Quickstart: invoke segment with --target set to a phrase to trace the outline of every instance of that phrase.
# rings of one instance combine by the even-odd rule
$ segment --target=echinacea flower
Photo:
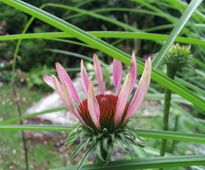
[[[145,65],[143,73],[141,77],[136,91],[132,97],[132,93],[135,85],[137,74],[137,69],[136,60],[133,52],[132,60],[129,72],[125,78],[124,82],[121,87],[122,73],[122,65],[120,61],[114,59],[113,64],[113,73],[112,77],[115,90],[112,94],[107,94],[106,91],[104,82],[103,73],[100,62],[97,56],[94,53],[93,59],[96,78],[98,85],[98,91],[95,95],[93,81],[89,79],[88,75],[84,66],[83,59],[81,62],[81,72],[82,84],[86,95],[86,99],[81,101],[75,88],[69,76],[64,68],[58,63],[56,63],[56,67],[58,78],[54,75],[48,76],[44,76],[44,81],[58,93],[63,102],[67,107],[67,109],[71,111],[79,121],[81,124],[82,129],[88,130],[84,134],[85,139],[83,139],[86,146],[83,147],[87,147],[89,145],[98,150],[97,154],[100,159],[106,161],[110,159],[111,155],[107,156],[113,152],[108,150],[112,145],[111,150],[113,149],[113,139],[118,137],[121,141],[135,139],[132,134],[124,139],[123,140],[123,132],[128,134],[129,132],[122,131],[126,126],[128,122],[133,116],[140,106],[148,90],[150,82],[151,72],[151,60],[150,56],[145,62]],[[94,136],[99,136],[96,138],[92,137]],[[104,154],[103,152],[108,152],[108,153]],[[75,131],[77,136],[77,131]],[[111,135],[114,134],[114,137]],[[70,141],[68,138],[68,142]],[[87,144],[86,142],[88,138]]]

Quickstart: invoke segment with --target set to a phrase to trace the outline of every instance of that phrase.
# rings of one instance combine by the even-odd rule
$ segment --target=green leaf
[[[203,134],[197,134],[187,133],[168,131],[163,131],[151,130],[137,129],[135,130],[137,135],[142,137],[153,138],[161,139],[176,140],[180,141],[189,142],[201,143],[205,144],[205,135]],[[70,132],[73,126],[67,126],[49,125],[0,125],[0,131],[17,131],[21,130],[36,131],[51,131],[62,132],[60,131]]]
[[[153,67],[156,68],[157,68],[163,59],[170,47],[173,43],[180,32],[184,27],[187,22],[192,15],[193,13],[201,3],[204,0],[192,0],[191,2],[183,13],[181,17],[176,25],[170,34],[168,39],[165,44],[164,44],[155,58],[154,57],[153,63]]]
[[[192,142],[201,143],[205,143],[205,135],[201,134],[182,133],[182,132],[165,131],[149,130],[143,130],[137,129],[136,131],[137,135],[144,137],[152,138],[156,138],[172,140],[180,140],[186,142]]]
[[[5,120],[1,122],[0,121],[0,125],[4,125],[14,123],[25,120],[26,119],[32,118],[43,114],[49,113],[53,113],[59,111],[65,110],[67,108],[65,107],[56,107],[58,108],[49,109],[39,112],[37,112],[29,114],[25,114],[21,116],[15,117]]]
[[[140,39],[158,41],[165,41],[168,39],[169,35],[165,34],[149,33],[136,32],[108,31],[88,31],[87,33],[99,38],[109,38],[128,39]],[[6,35],[0,36],[0,41],[20,40],[23,39],[42,39],[55,40],[55,38],[71,38],[75,37],[70,34],[65,32],[46,32],[44,33],[34,33],[20,34]],[[177,37],[175,41],[179,43],[190,44],[205,45],[205,41],[194,38],[181,37]],[[60,40],[63,41],[63,39]]]
[[[191,155],[189,156],[180,156],[164,157],[144,158],[137,159],[132,160],[120,161],[111,162],[108,166],[103,166],[99,164],[87,165],[82,166],[81,170],[115,170],[113,169],[122,170],[128,170],[153,168],[160,168],[179,167],[186,167],[196,165],[205,165],[205,155]],[[76,170],[76,169],[75,165],[74,167],[64,168],[60,168],[54,170]]]
[[[73,126],[66,126],[50,125],[0,125],[0,131],[16,131],[23,130],[27,131],[25,130],[30,131],[55,131],[60,132],[62,131],[69,132]]]

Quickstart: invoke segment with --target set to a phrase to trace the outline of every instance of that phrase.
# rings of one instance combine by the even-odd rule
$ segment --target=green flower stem
[[[163,118],[163,130],[166,131],[169,129],[169,117],[170,105],[172,92],[168,89],[165,89],[164,105]],[[167,76],[171,78],[171,79],[175,79],[174,78],[176,74],[176,69],[170,65],[168,63],[167,68]],[[167,140],[162,140],[160,152],[160,156],[164,156],[166,151]]]
[[[179,115],[176,115],[175,120],[174,131],[177,131],[178,129]],[[178,141],[174,140],[173,140],[171,148],[170,153],[173,153],[175,148],[176,142]]]
[[[29,166],[28,153],[28,149],[27,145],[26,138],[24,131],[21,131],[21,134],[23,146],[24,153],[25,165],[25,170],[29,170]],[[13,75],[13,78],[11,82],[12,86],[13,95],[15,100],[16,108],[17,106],[18,116],[21,117],[22,115],[22,113],[18,97],[16,89],[15,75],[14,77]],[[20,125],[23,125],[23,121],[21,119],[20,121]],[[13,74],[14,75],[14,72]]]

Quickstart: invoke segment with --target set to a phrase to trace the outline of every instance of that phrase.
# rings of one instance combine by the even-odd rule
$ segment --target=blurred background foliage
[[[70,57],[66,57],[60,54],[47,51],[45,49],[59,49],[87,55],[91,57],[94,51],[83,47],[70,44],[53,41],[39,40],[23,40],[18,54],[17,63],[17,68],[24,72],[29,73],[36,68],[40,69],[44,67],[53,68],[54,62],[58,61],[68,66],[75,66],[79,61],[78,59]],[[99,19],[86,15],[76,16],[76,12],[52,7],[46,7],[45,10],[63,19],[69,18],[68,21],[73,24],[87,31],[93,31],[97,30],[106,31],[123,31],[123,29],[115,25]],[[109,11],[101,13],[109,18],[113,18],[141,30],[144,29],[148,29],[154,26],[168,23],[165,19],[158,17],[142,14],[144,13],[134,13],[127,11],[124,12],[120,11]],[[17,34],[21,33],[26,24],[29,20],[30,16],[6,5],[1,5],[0,8],[1,13],[0,16],[0,35],[13,34]],[[107,0],[97,1],[90,0],[84,1],[74,0],[68,1],[64,0],[55,0],[51,2],[82,8],[89,11],[102,9],[115,8],[143,8],[141,5],[134,2],[113,0],[114,1],[105,1]],[[114,43],[118,47],[130,53],[131,53],[133,49],[136,49],[139,56],[155,53],[159,49],[160,45],[150,41],[139,41],[137,42],[133,40],[117,40],[120,41],[115,43],[116,39],[106,39],[107,42]],[[16,41],[2,42],[0,45],[1,61],[3,65],[0,69],[11,70],[11,65],[16,43]],[[32,33],[48,32],[59,31],[54,28],[38,20],[34,20],[27,32]],[[39,0],[35,1],[27,0],[25,1],[38,7],[39,7],[43,4],[49,3],[49,0]],[[174,10],[170,12],[179,17],[179,13]],[[169,33],[170,30],[157,31],[157,32],[164,33]],[[5,81],[8,77],[4,75]],[[105,59],[110,60],[106,56]]]
[[[172,3],[165,0],[159,2],[153,1],[147,1],[138,0],[126,1],[114,0],[110,1],[104,0],[100,1],[88,0],[84,1],[76,0],[72,0],[68,1],[64,0],[53,0],[51,3],[62,4],[90,11],[108,18],[114,19],[130,26],[132,30],[140,30],[146,32],[169,34],[176,21],[180,16],[184,8],[183,5],[178,7],[172,5]],[[89,49],[82,46],[57,41],[41,40],[23,40],[17,58],[17,68],[23,72],[29,73],[36,68],[45,68],[45,64],[48,69],[53,68],[55,62],[58,61],[69,67],[78,67],[79,60],[72,57],[66,57],[58,53],[53,53],[47,49],[59,49],[64,51],[68,51],[76,53],[85,54],[88,56],[92,56],[95,51]],[[48,6],[43,9],[87,31],[131,31],[117,25],[98,18],[87,15],[80,14],[75,11],[58,8],[52,6]],[[0,8],[1,13],[0,16],[0,35],[17,34],[21,33],[30,18],[30,16],[6,5],[1,5]],[[157,41],[152,41],[132,39],[106,39],[106,41],[127,52],[130,53],[135,49],[138,56],[144,57],[144,56],[156,53],[161,48],[161,42]],[[1,43],[0,42],[1,64],[0,70],[11,70],[11,65],[16,43],[16,41],[9,41]],[[198,24],[198,18],[191,17],[193,21],[189,22],[181,34],[185,37],[200,38],[204,35],[204,24]],[[58,30],[36,19],[32,23],[27,32],[28,33],[53,32]],[[193,46],[192,49],[193,55],[197,58],[204,61],[203,54],[205,54],[205,50],[201,47],[197,47]],[[40,8],[41,4],[46,4],[50,2],[49,0],[39,0],[35,1],[27,0],[25,1]],[[105,62],[110,62],[110,58],[104,57]],[[3,79],[8,80],[8,76],[4,74]],[[78,42],[75,38],[71,40]],[[200,10],[203,10],[202,4]],[[189,24],[193,22],[195,24]],[[39,85],[37,81],[36,85]]]

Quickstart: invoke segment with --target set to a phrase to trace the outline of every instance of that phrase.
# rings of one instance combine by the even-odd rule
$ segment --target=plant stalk
[[[170,109],[171,97],[172,93],[169,89],[165,89],[164,103],[163,116],[163,130],[166,131],[169,129],[169,115]],[[171,78],[171,79],[175,79],[174,78],[176,74],[176,69],[170,65],[167,65],[167,76]],[[167,140],[165,139],[163,139],[161,143],[160,154],[160,156],[164,156],[166,151],[167,144]]]
[[[24,131],[21,131],[22,140],[24,152],[25,164],[25,169],[28,170],[29,170],[28,154],[28,150],[26,142],[26,139]],[[22,114],[19,101],[16,90],[15,79],[13,79],[11,83],[12,85],[13,94],[17,109],[19,117],[23,116],[22,115]],[[23,121],[21,119],[20,121],[20,125],[23,125]]]
[[[178,129],[179,115],[176,115],[175,120],[174,131],[177,131]],[[171,148],[170,153],[173,153],[175,148],[175,146],[177,142],[178,141],[174,140],[173,139]]]

